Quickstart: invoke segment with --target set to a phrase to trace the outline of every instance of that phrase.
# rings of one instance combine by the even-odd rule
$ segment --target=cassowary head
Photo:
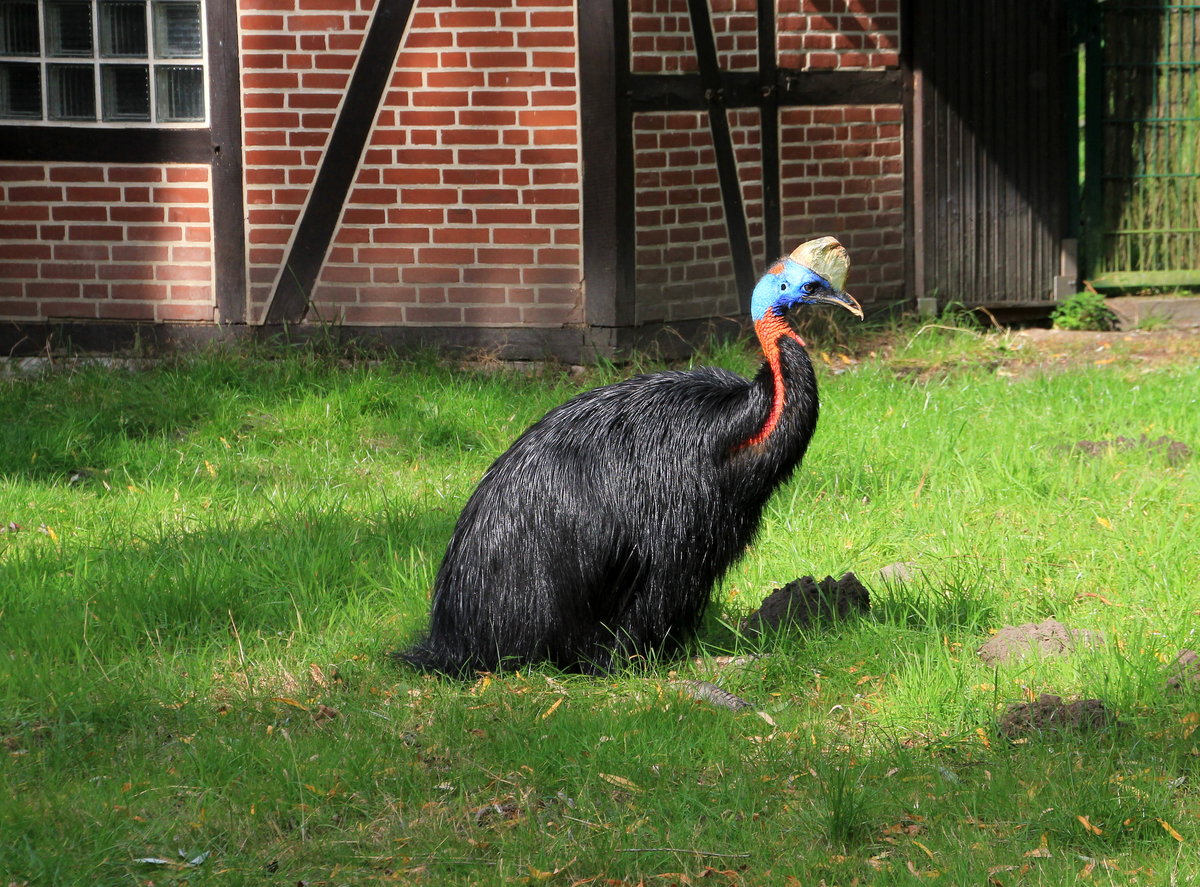
[[[754,289],[751,301],[751,317],[756,323],[770,313],[780,317],[796,305],[825,303],[841,305],[862,319],[863,313],[861,306],[843,289],[849,266],[848,256],[844,248],[834,237],[824,237],[804,243],[789,256],[775,263],[760,280]]]

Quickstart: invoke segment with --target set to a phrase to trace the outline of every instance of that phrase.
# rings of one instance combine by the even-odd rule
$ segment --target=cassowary
[[[818,401],[814,371],[803,344],[784,317],[797,304],[838,304],[862,318],[861,306],[842,290],[849,264],[845,249],[832,237],[807,242],[771,267],[754,288],[750,312],[766,359],[753,381],[719,368],[658,372],[587,391],[555,408],[521,435],[488,469],[460,516],[436,578],[429,631],[415,646],[396,655],[416,667],[457,675],[545,661],[566,670],[601,674],[633,656],[674,653],[697,629],[713,587],[754,538],[765,503],[801,461],[817,423]]]

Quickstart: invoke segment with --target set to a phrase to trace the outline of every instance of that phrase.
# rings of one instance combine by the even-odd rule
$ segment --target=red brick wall
[[[778,61],[781,66],[802,69],[877,69],[895,67],[899,64],[899,0],[777,0]]]
[[[576,0],[418,0],[363,158],[341,158],[356,165],[353,186],[313,293],[310,320],[358,325],[563,327],[584,322]],[[211,186],[205,165],[0,164],[0,319],[215,320]],[[376,0],[239,0],[249,320],[260,321],[308,202]],[[902,277],[900,106],[786,109],[780,119],[784,248],[816,234],[835,233],[852,249],[856,293],[868,301],[899,295]],[[745,294],[736,292],[709,123],[703,112],[636,115],[636,323],[668,322],[735,313]],[[798,68],[887,68],[898,64],[898,0],[780,0],[779,63]],[[687,0],[631,0],[632,70],[665,74],[696,71]],[[729,116],[752,250],[764,262],[758,111],[737,110]],[[719,59],[726,70],[752,70],[757,58],[756,0],[710,0]]]
[[[901,107],[897,106],[786,108],[780,114],[781,234],[785,253],[807,238],[829,234],[837,236],[851,249],[853,292],[866,302],[895,300],[903,294]],[[705,113],[635,115],[635,151],[638,264],[636,270],[637,322],[672,321],[734,313],[744,297],[736,292],[711,137]],[[898,0],[778,0],[777,59],[782,66],[800,69],[885,69],[899,65]],[[631,66],[635,73],[672,74],[696,71],[694,41],[686,0],[631,0]],[[756,264],[764,263],[761,224],[762,179],[757,112],[731,111],[730,120],[749,235]],[[755,68],[757,48],[756,0],[711,0],[718,53],[723,69]]]
[[[793,108],[781,111],[781,236],[787,248],[819,234],[835,234],[849,250],[852,264],[848,287],[863,303],[895,301],[903,296],[904,276],[903,235],[903,182],[901,130],[902,110],[899,105]]]
[[[249,319],[258,322],[282,268],[282,263],[310,191],[367,27],[373,2],[352,0],[239,0],[240,15],[245,193],[247,218]]]
[[[62,164],[0,163],[0,318],[8,320],[67,320],[210,321],[214,319],[213,266],[209,172],[208,166],[117,166]]]
[[[574,3],[569,0],[419,0],[391,82],[313,297],[313,320],[353,324],[556,326],[582,320],[578,121]],[[349,0],[244,0],[243,31],[252,317],[259,318],[278,275],[294,225],[306,201],[373,0],[361,0],[362,12]]]
[[[702,112],[642,113],[633,118],[636,178],[635,206],[637,227],[636,324],[737,315],[740,298],[735,281],[708,114]],[[739,183],[753,255],[763,256],[761,148],[759,142],[758,109],[730,111],[729,118],[739,170]]]

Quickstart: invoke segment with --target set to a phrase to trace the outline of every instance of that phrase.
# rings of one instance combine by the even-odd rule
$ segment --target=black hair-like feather
[[[588,391],[553,409],[524,433],[486,472],[461,514],[436,579],[429,630],[415,646],[396,655],[416,667],[457,675],[546,661],[567,670],[602,674],[634,655],[675,652],[695,634],[715,584],[751,543],[768,499],[801,461],[818,420],[817,388],[811,361],[797,338],[782,334],[777,341],[779,376],[765,363],[752,381],[719,368],[659,372]],[[783,409],[774,427],[762,442],[750,443],[768,420],[782,381]]]

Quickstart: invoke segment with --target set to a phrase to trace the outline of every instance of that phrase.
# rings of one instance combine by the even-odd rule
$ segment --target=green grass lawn
[[[430,358],[349,363],[313,355],[220,354],[191,357],[139,372],[90,368],[0,382],[0,784],[0,884],[357,884],[740,885],[1194,883],[1200,870],[1200,689],[1167,690],[1168,664],[1182,648],[1200,648],[1200,363],[1183,359],[1148,363],[1117,351],[1041,370],[1009,338],[930,328],[894,332],[895,348],[851,361],[820,342],[822,420],[805,464],[771,504],[759,539],[720,589],[694,660],[665,662],[602,680],[535,670],[458,684],[405,671],[385,657],[424,624],[432,578],[460,508],[487,464],[531,421],[580,389],[619,378],[621,368],[527,373],[453,370]],[[869,617],[750,643],[731,629],[773,589],[797,577],[855,572],[873,591]],[[1103,646],[1068,657],[987,667],[974,652],[999,627],[1051,617],[1105,634]],[[1101,700],[1120,720],[1110,729],[1003,739],[994,728],[1005,707],[1043,693]],[[680,695],[676,678],[710,680],[763,710],[734,713]],[[1152,446],[1081,454],[1073,443],[1142,437],[1180,440],[1196,452],[1176,461]],[[751,373],[754,352],[744,345],[715,348],[704,360]],[[918,564],[914,581],[887,585],[876,573],[895,561]],[[717,657],[764,653],[735,665]]]

